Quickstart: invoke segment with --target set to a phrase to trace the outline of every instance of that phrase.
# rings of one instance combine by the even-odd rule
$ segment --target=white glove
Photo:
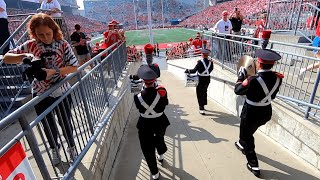
[[[246,70],[242,65],[239,69],[238,74],[238,78],[244,80],[246,77],[247,79],[247,74]]]
[[[300,71],[299,76],[298,76],[301,81],[305,76],[306,72],[306,68],[302,68]]]

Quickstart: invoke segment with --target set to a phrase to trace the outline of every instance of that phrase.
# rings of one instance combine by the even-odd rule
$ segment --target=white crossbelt
[[[141,113],[140,115],[145,118],[155,118],[160,117],[163,113],[164,112],[159,113],[155,112],[154,109],[158,102],[159,102],[160,98],[160,96],[158,92],[157,93],[157,94],[155,98],[150,106],[146,104],[141,95],[141,93],[138,94],[138,98],[142,106],[146,109],[145,113]]]
[[[212,62],[210,60],[208,66],[205,64],[204,60],[201,60],[202,63],[205,69],[202,73],[199,73],[199,76],[210,76],[209,69],[211,66]]]
[[[246,102],[251,105],[254,106],[266,106],[271,104],[272,99],[271,97],[272,95],[276,90],[279,85],[280,81],[280,78],[277,78],[276,82],[271,91],[269,93],[269,91],[264,81],[261,77],[258,77],[257,79],[263,90],[266,95],[266,97],[259,102],[254,102],[248,99],[246,99]]]

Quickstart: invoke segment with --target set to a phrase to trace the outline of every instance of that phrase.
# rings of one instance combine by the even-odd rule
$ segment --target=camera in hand
[[[38,80],[38,81],[42,81],[46,79],[47,74],[46,71],[42,70],[42,68],[45,68],[45,64],[43,60],[41,59],[32,61],[32,57],[24,57],[22,61],[24,62],[22,63],[30,66],[24,70],[26,71],[23,72],[23,80],[26,81],[32,82],[34,78]]]

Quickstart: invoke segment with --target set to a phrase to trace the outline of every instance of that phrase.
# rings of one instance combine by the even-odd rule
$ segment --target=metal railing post
[[[271,0],[269,0],[268,7],[268,11],[267,12],[268,16],[267,14],[266,24],[267,28],[270,28],[270,23],[269,23],[271,15]]]
[[[78,72],[77,76],[79,84],[80,91],[82,98],[82,99],[84,103],[85,113],[87,114],[88,122],[91,133],[95,133],[94,132],[92,121],[91,115],[89,111],[87,99],[86,100],[85,96],[86,98],[83,85],[83,81],[81,79],[80,72]]]
[[[118,88],[117,83],[117,75],[114,61],[114,54],[112,54],[112,60],[111,58],[112,62],[112,66],[114,75],[115,84],[115,87]]]
[[[117,51],[119,65],[119,67],[120,65],[119,70],[122,70],[122,61],[120,53],[120,49],[121,47],[120,45],[116,51]],[[119,72],[119,77],[121,77],[122,76],[122,72]]]
[[[100,77],[103,88],[103,89],[105,96],[105,101],[107,102],[107,106],[109,106],[109,102],[108,97],[107,87],[104,80],[104,77],[102,65],[101,63],[97,64],[100,66],[99,68],[101,76]]]
[[[19,122],[21,127],[23,131],[27,131],[28,132],[25,136],[27,140],[31,151],[34,157],[38,167],[41,173],[42,177],[46,180],[50,180],[51,178],[47,168],[44,160],[42,156],[35,136],[28,122],[23,115],[23,116],[19,118]]]
[[[299,8],[298,15],[295,28],[294,33],[295,37],[297,32],[297,31],[299,24],[300,17],[301,13],[302,5],[303,7],[302,1],[304,0],[300,0]]]
[[[295,8],[296,0],[294,0],[293,3],[293,7],[291,13],[289,25],[289,30],[292,30],[292,24],[294,13]]]
[[[224,60],[226,56],[225,54],[226,52],[226,35],[224,35],[223,43],[221,44],[223,44],[222,49],[222,69],[224,69],[224,63],[225,61]]]
[[[309,101],[310,104],[313,104],[313,100],[314,101],[317,90],[320,80],[320,72],[318,69],[317,73],[316,80],[314,84],[314,87],[311,93]],[[308,119],[310,110],[312,109],[310,108],[312,107],[308,106],[305,112],[305,119]]]

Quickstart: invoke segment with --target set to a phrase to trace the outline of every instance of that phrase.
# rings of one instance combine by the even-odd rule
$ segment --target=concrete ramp
[[[246,160],[244,155],[234,147],[234,142],[238,140],[239,130],[239,118],[235,116],[217,103],[209,99],[207,109],[210,111],[204,117],[198,113],[198,107],[195,92],[195,88],[191,87],[186,88],[183,81],[178,79],[176,76],[166,71],[162,71],[160,82],[167,88],[170,105],[166,108],[166,113],[171,123],[167,130],[165,139],[168,147],[163,168],[159,164],[161,176],[160,180],[169,180],[173,179],[182,180],[191,180],[195,179],[204,180],[247,180],[258,179],[245,168]],[[320,174],[318,170],[295,155],[259,131],[255,134],[256,142],[256,150],[262,171],[261,174],[261,179],[299,180],[306,179],[304,180],[320,179]],[[150,173],[140,147],[136,125],[139,115],[135,106],[132,106],[131,112],[129,118],[111,174],[105,174],[101,179],[120,180],[131,180],[133,179],[146,180],[152,179]]]

